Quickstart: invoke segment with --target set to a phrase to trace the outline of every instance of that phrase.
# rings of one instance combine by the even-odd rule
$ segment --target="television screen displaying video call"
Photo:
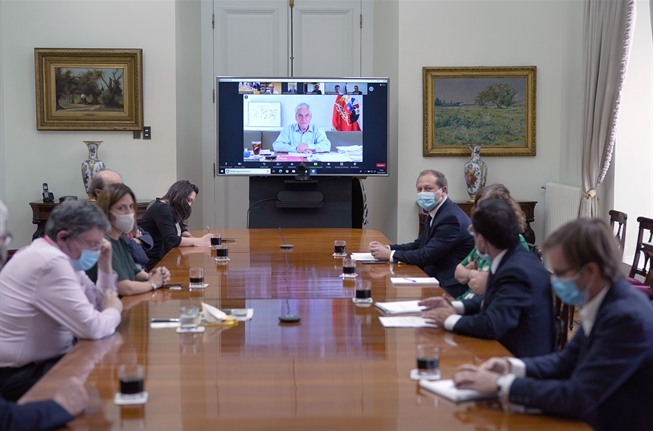
[[[387,140],[388,94],[388,78],[259,78],[217,77],[217,104],[218,174],[256,176],[275,175],[292,176],[304,170],[310,175],[349,176],[387,176],[388,145]]]

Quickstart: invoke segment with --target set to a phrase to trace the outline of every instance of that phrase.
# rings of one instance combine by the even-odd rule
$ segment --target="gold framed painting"
[[[469,144],[483,144],[482,156],[536,156],[535,132],[536,80],[536,66],[518,67],[423,67],[424,138],[423,156],[427,157],[444,156],[470,156]]]
[[[63,49],[35,48],[36,114],[37,130],[119,130],[130,131],[143,130],[142,49]]]

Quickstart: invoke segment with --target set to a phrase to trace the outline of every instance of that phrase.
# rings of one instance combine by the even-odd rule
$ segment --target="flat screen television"
[[[296,78],[217,77],[217,139],[219,175],[274,176],[295,176],[304,172],[311,176],[387,176],[388,146],[388,78]]]

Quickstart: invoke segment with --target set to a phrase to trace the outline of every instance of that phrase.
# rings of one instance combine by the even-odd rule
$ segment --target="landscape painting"
[[[424,156],[470,156],[469,144],[483,144],[481,155],[486,156],[535,156],[535,98],[536,66],[519,67],[423,68],[424,104]]]
[[[142,64],[142,49],[43,49],[35,48],[37,130],[143,130]]]

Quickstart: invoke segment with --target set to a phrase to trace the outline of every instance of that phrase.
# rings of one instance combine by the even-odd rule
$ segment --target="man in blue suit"
[[[76,415],[82,412],[88,402],[88,394],[79,378],[71,377],[58,390],[52,400],[33,402],[18,405],[0,397],[0,430],[7,431],[20,431],[43,430],[62,427]],[[6,230],[7,210],[5,204],[0,200],[0,269],[2,269],[11,237]]]
[[[513,354],[519,357],[540,355],[553,352],[555,344],[554,311],[549,276],[539,259],[519,243],[519,226],[514,210],[506,201],[499,199],[488,199],[481,202],[472,217],[474,238],[479,253],[485,255],[491,266],[485,295],[451,303],[440,297],[422,301],[430,310],[424,312],[423,316],[434,320],[436,324],[455,333],[499,341]]]
[[[429,276],[437,278],[442,288],[454,298],[465,292],[467,288],[459,283],[454,276],[456,266],[467,256],[474,246],[473,238],[467,233],[467,228],[470,224],[470,219],[458,206],[447,197],[448,187],[446,178],[441,172],[433,170],[425,170],[420,173],[416,183],[417,193],[417,203],[429,213],[422,233],[413,243],[384,245],[376,241],[371,242],[369,246],[371,252],[375,259],[395,262],[399,261],[419,266]]]
[[[653,396],[653,308],[645,296],[631,287],[622,274],[620,255],[611,230],[602,219],[579,219],[560,228],[547,239],[544,245],[553,273],[552,286],[556,294],[568,305],[582,305],[581,326],[573,338],[562,351],[529,359],[492,358],[479,366],[465,365],[452,377],[458,388],[469,388],[491,393],[500,392],[503,398],[513,403],[542,410],[547,413],[578,418],[583,420],[596,430],[650,430],[653,425],[653,410],[649,407]]]

